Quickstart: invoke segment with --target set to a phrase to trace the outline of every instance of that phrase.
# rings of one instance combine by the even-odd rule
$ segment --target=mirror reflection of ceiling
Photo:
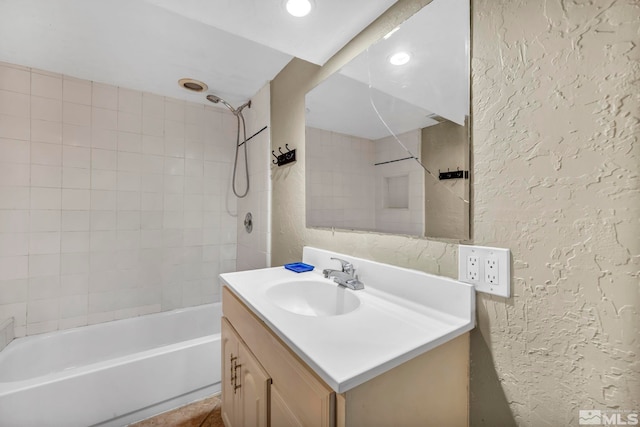
[[[400,26],[391,36],[376,43],[340,70],[341,76],[335,74],[307,95],[307,125],[313,127],[376,140],[390,134],[374,110],[363,111],[362,105],[370,105],[373,99],[376,108],[393,133],[397,134],[438,123],[430,117],[437,115],[463,126],[469,111],[469,25],[470,19],[469,4],[468,0],[434,0]],[[400,51],[408,51],[412,58],[407,64],[396,66],[389,64],[389,56]],[[370,84],[374,89],[370,95],[367,89]]]

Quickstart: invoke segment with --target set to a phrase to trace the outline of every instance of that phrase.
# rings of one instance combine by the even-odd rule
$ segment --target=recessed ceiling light
[[[389,62],[393,65],[403,65],[407,63],[411,60],[411,55],[407,52],[402,51],[396,53],[389,57]]]
[[[309,14],[312,8],[311,0],[287,0],[285,6],[289,14],[296,17],[303,17]]]

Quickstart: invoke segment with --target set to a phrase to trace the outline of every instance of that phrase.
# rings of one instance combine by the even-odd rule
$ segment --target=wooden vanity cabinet
[[[469,333],[464,334],[395,368],[341,394],[335,392],[315,373],[226,287],[223,287],[223,316],[222,337],[223,359],[222,414],[226,427],[248,426],[295,427],[367,427],[399,425],[404,427],[417,426],[468,426],[469,340]],[[238,371],[242,378],[234,386],[233,379],[233,364],[236,360],[244,366],[253,366],[247,373],[247,379]],[[237,351],[238,359],[232,360],[231,351]]]

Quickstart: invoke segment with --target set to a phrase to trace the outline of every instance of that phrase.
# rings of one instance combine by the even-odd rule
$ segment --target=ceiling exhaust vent
[[[188,78],[184,78],[179,80],[179,85],[184,88],[190,91],[197,92],[202,92],[207,90],[208,86],[204,83],[200,81],[194,79]]]

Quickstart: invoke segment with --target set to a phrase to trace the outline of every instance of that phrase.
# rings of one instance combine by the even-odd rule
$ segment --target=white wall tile
[[[89,273],[89,262],[90,256],[89,252],[79,252],[75,253],[61,253],[61,275],[65,276],[74,275],[81,275]]]
[[[92,90],[91,82],[84,80],[77,79],[65,76],[63,78],[63,101],[86,105],[91,105],[92,97],[91,88]]]
[[[93,169],[91,172],[91,190],[117,190],[117,172],[112,170],[103,170]]]
[[[2,162],[13,163],[26,164],[30,163],[30,143],[27,141],[15,140],[0,138],[0,158]]]
[[[25,255],[23,256],[0,256],[0,280],[10,280],[27,278],[29,274],[29,257]]]
[[[0,306],[7,304],[12,304],[21,302],[27,300],[28,290],[28,279],[18,279],[16,280],[4,280],[0,281]],[[2,311],[0,308],[0,314]],[[0,316],[1,318],[5,317]]]
[[[91,127],[87,126],[78,125],[67,123],[62,123],[62,141],[64,145],[82,147],[91,147],[91,142],[92,138]]]
[[[142,138],[143,138],[142,147],[142,152],[148,154],[160,155],[164,155],[164,139],[162,135],[158,136],[149,135],[145,134]]]
[[[117,131],[110,129],[100,129],[92,126],[91,147],[94,148],[109,150],[117,150]]]
[[[62,100],[62,75],[47,75],[36,72],[32,72],[31,75],[31,95]]]
[[[91,190],[91,210],[104,211],[115,211],[117,207],[117,191],[95,190]]]
[[[184,175],[185,166],[184,165],[184,159],[178,158],[165,157],[165,174],[170,175]]]
[[[70,189],[62,188],[62,210],[90,210],[90,190],[86,189]]]
[[[118,88],[118,110],[121,111],[140,114],[142,113],[142,93],[138,91],[131,90],[122,88]]]
[[[92,113],[91,124],[94,129],[107,130],[118,130],[118,115],[117,111],[101,108],[94,106],[92,109]]]
[[[58,166],[62,166],[62,145],[36,142],[31,142],[31,163],[34,164]]]
[[[133,113],[118,111],[118,119],[117,117],[119,131],[135,133],[142,134],[142,117],[140,113]]]
[[[56,254],[60,252],[60,232],[37,232],[35,233],[30,233],[29,240],[29,254],[39,255],[40,254]]]
[[[63,102],[63,122],[79,126],[90,126],[92,123],[92,111],[90,106],[86,105],[78,104],[70,102]]]
[[[31,73],[25,69],[20,69],[0,64],[0,89],[18,92],[25,94],[30,94]]]
[[[0,209],[29,209],[29,187],[0,187]]]
[[[0,64],[0,255],[0,321],[6,313],[18,313],[16,331],[20,334],[47,331],[219,299],[219,291],[202,281],[234,267],[236,258],[235,219],[227,216],[226,209],[236,209],[236,200],[224,203],[233,151],[226,142],[235,129],[234,117],[201,105],[53,74]],[[206,137],[212,162],[204,163]],[[223,135],[222,117],[229,133]],[[27,320],[27,300],[31,296],[29,315]],[[30,77],[37,74],[32,86]],[[226,251],[219,250],[222,241]]]
[[[88,252],[90,249],[90,231],[66,231],[61,233],[61,242],[60,251],[63,253],[67,253]]]
[[[31,185],[39,187],[61,188],[62,180],[62,168],[59,166],[52,166],[35,164],[30,167],[30,175]]]
[[[86,231],[90,229],[90,212],[83,210],[66,210],[61,212],[61,231]]]
[[[16,139],[21,140],[30,140],[30,122],[29,118],[8,116],[8,115],[0,114],[0,138]]]
[[[142,94],[142,111],[144,116],[164,118],[164,97],[146,92]]]
[[[62,165],[65,167],[83,168],[87,169],[91,168],[91,149],[86,147],[67,146],[63,146],[62,161]]]
[[[119,171],[117,174],[117,191],[141,191],[141,177],[138,172],[128,172]]]
[[[0,210],[0,232],[29,232],[29,212],[28,208],[23,210]],[[2,196],[0,190],[0,206],[2,203]]]
[[[29,251],[29,233],[0,233],[0,256],[4,257],[9,256],[13,256],[28,255]]]
[[[60,292],[60,276],[41,276],[43,277],[30,278],[28,281],[28,299],[31,301],[56,298]]]
[[[55,276],[60,274],[60,253],[54,254],[37,254],[29,255],[28,260],[28,265],[29,277]]]
[[[93,82],[92,87],[92,106],[97,107],[114,110],[117,110],[118,106],[118,88],[113,86]]]
[[[92,169],[107,170],[115,171],[117,168],[117,152],[112,150],[105,150],[93,148],[91,151],[91,165]]]
[[[111,230],[116,230],[117,226],[117,215],[116,211],[91,211],[91,230],[98,230],[102,231]]]
[[[0,90],[0,114],[19,117],[28,118],[30,117],[30,95],[10,91]]]
[[[62,101],[58,99],[45,98],[32,95],[31,98],[31,118],[35,120],[39,120],[57,122],[62,122]]]
[[[120,131],[122,132],[118,132],[118,150],[125,152],[133,152],[138,153],[142,152],[142,135],[139,133],[124,132]]]
[[[0,186],[29,186],[30,180],[29,167],[21,164],[3,163],[0,158]]]
[[[61,227],[61,212],[58,210],[31,210],[30,215],[30,231],[33,232],[60,231]]]
[[[140,192],[134,191],[117,191],[117,210],[127,210],[129,211],[140,210],[140,206],[141,199]]]

